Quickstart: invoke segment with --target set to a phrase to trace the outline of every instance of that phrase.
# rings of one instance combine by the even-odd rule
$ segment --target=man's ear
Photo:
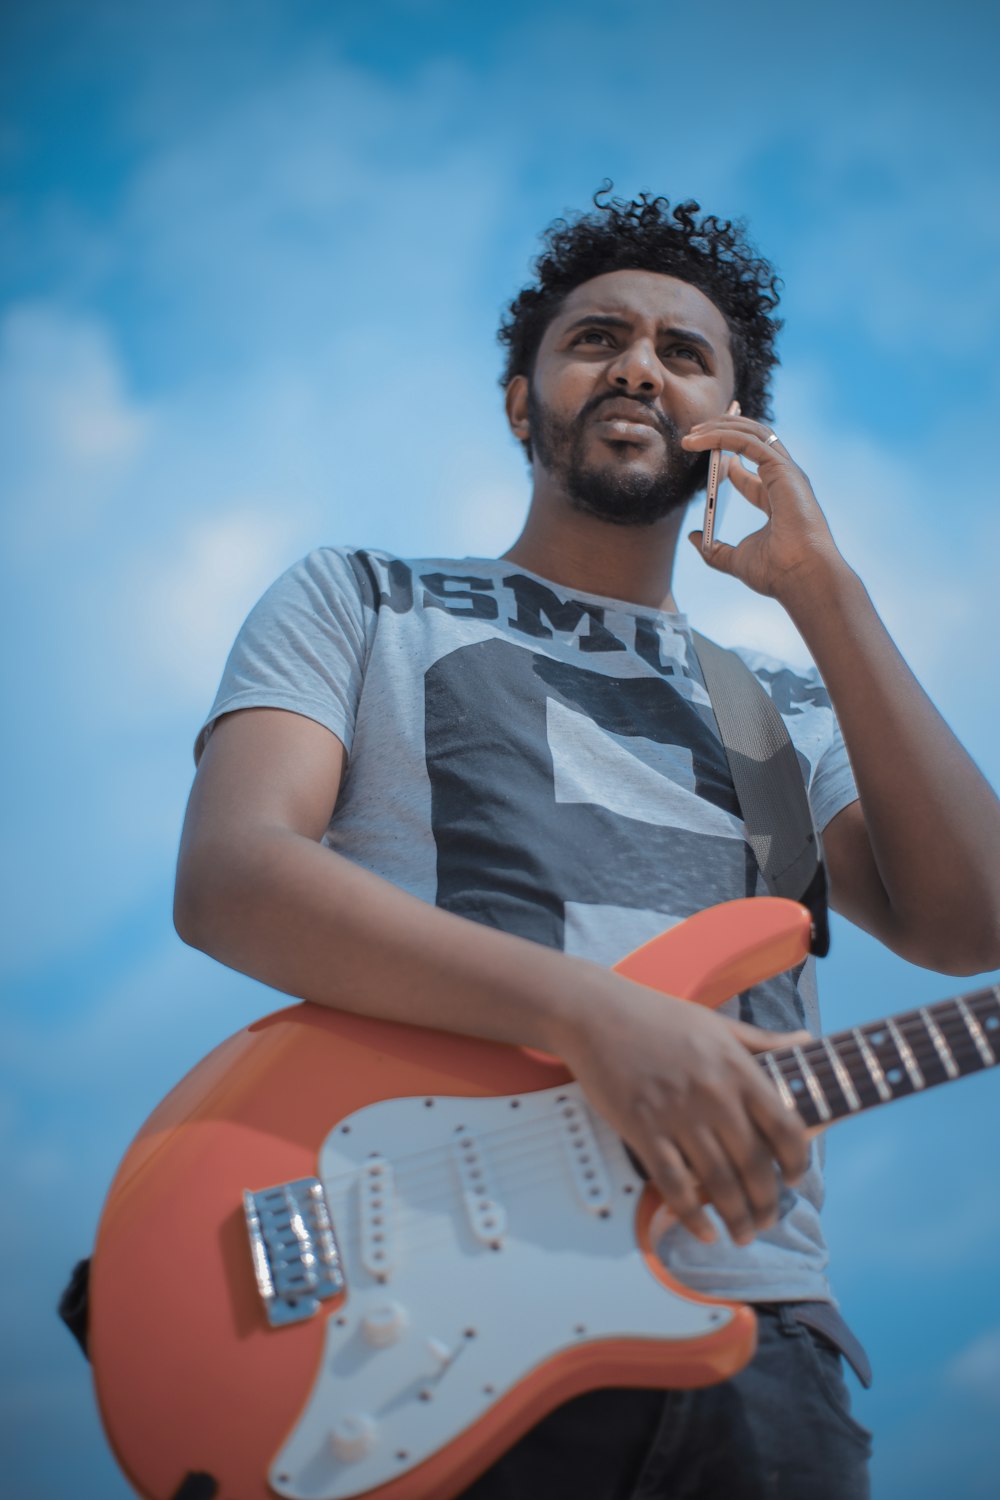
[[[505,393],[505,407],[510,429],[517,440],[527,447],[530,441],[530,429],[528,415],[528,379],[522,375],[516,375],[510,380]]]

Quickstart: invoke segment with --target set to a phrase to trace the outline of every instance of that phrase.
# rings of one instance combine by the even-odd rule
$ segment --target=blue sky
[[[273,995],[181,946],[168,920],[172,871],[195,734],[245,610],[282,567],[319,542],[372,543],[402,553],[497,553],[514,537],[527,495],[524,467],[502,423],[494,333],[500,308],[521,284],[540,229],[558,213],[583,206],[604,176],[747,218],[787,283],[775,426],[812,478],[839,540],[924,683],[995,784],[1000,780],[993,643],[1000,621],[993,564],[1000,538],[990,440],[1000,393],[997,19],[979,3],[845,3],[808,14],[800,4],[544,3],[488,7],[442,0],[384,0],[364,8],[305,0],[36,3],[0,17],[0,484],[7,683],[4,1005],[0,1106],[6,1200],[32,1230],[3,1239],[3,1470],[20,1500],[113,1500],[128,1493],[104,1447],[83,1363],[49,1311],[72,1261],[88,1249],[115,1162],[153,1104],[214,1042],[275,1004]],[[980,1078],[843,1126],[829,1138],[829,1234],[840,1301],[872,1353],[877,1385],[855,1407],[875,1433],[878,1500],[991,1495],[1000,1456],[1000,1197],[990,1159],[1000,1120],[998,1077]],[[841,923],[821,978],[828,1026],[836,1027],[972,986],[913,970]],[[779,610],[704,572],[693,553],[681,562],[677,595],[703,630],[801,659],[802,650]],[[722,528],[732,538],[746,522],[732,498]]]

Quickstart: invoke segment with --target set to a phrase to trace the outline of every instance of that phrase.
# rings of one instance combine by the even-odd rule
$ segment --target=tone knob
[[[404,1307],[397,1302],[389,1300],[372,1305],[361,1319],[361,1329],[364,1339],[374,1347],[386,1347],[396,1342],[402,1335],[408,1325],[408,1316]]]
[[[431,1356],[436,1368],[443,1370],[451,1362],[455,1351],[441,1340],[435,1337],[431,1337],[425,1340],[426,1347]]]
[[[377,1432],[376,1423],[371,1417],[365,1414],[349,1414],[340,1418],[334,1423],[329,1436],[329,1445],[336,1458],[345,1463],[351,1463],[359,1461],[369,1453],[375,1444]]]

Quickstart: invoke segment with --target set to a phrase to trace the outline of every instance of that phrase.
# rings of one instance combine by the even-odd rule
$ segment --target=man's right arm
[[[432,907],[322,845],[347,760],[342,743],[328,729],[298,714],[255,707],[220,718],[202,756],[188,808],[178,866],[175,920],[181,938],[215,958],[288,994],[348,1011],[546,1050],[564,1059],[599,1112],[636,1150],[672,1211],[700,1238],[713,1237],[700,1194],[714,1204],[735,1239],[744,1242],[776,1218],[778,1190],[774,1162],[792,1183],[806,1170],[805,1133],[749,1054],[787,1041],[637,985],[597,966]]]

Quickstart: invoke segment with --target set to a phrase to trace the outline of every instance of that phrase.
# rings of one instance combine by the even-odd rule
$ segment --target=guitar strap
[[[784,723],[769,694],[739,656],[692,631],[695,649],[726,755],[746,829],[746,834],[770,894],[799,901],[812,914],[812,953],[825,957],[830,945],[826,874],[820,839],[814,825],[799,758]]]
[[[749,840],[770,893],[799,901],[813,915],[811,950],[819,957],[825,956],[830,946],[826,875],[821,843],[813,822],[801,765],[784,723],[768,693],[739,656],[692,631],[696,653],[727,757]],[[866,1389],[872,1384],[872,1371],[867,1354],[833,1303],[793,1301],[786,1306],[794,1319],[827,1339],[845,1356]]]

